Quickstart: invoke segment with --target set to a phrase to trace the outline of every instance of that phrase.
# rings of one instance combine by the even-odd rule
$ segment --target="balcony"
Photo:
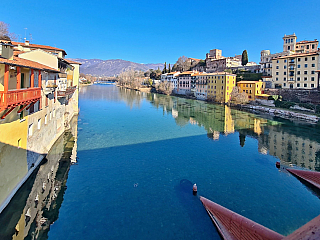
[[[10,112],[17,106],[22,105],[26,105],[37,101],[41,99],[41,88],[29,88],[29,89],[9,90],[6,94],[4,91],[0,91],[0,112],[6,109],[7,109],[11,108]],[[2,117],[3,118],[6,116]]]
[[[75,92],[76,88],[76,86],[72,86],[72,87],[65,88],[67,89],[65,91],[61,90],[57,91],[57,94],[58,98],[69,97]]]

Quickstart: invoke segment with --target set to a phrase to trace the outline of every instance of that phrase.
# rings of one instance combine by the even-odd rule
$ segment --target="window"
[[[252,91],[252,90],[250,90],[249,92],[251,95]]]
[[[304,74],[307,75],[307,71],[304,71]]]
[[[313,43],[312,45],[312,49],[315,49],[315,45]]]
[[[286,84],[286,83],[284,83],[283,85],[285,88]]]
[[[307,84],[304,84],[304,87],[307,87]]]
[[[284,62],[285,63],[288,61],[285,59]]]
[[[312,57],[313,62],[315,59],[315,57]]]
[[[41,119],[42,118],[38,119],[38,123],[37,128],[40,129],[41,127]]]
[[[313,77],[311,77],[311,81],[314,81],[316,79]]]
[[[311,87],[314,88],[314,84],[311,84]]]
[[[223,86],[221,88],[223,91]]]
[[[276,77],[276,81],[278,81],[278,77]]]
[[[308,64],[305,64],[304,67],[307,68],[308,66]]]
[[[297,83],[297,87],[300,87],[300,83]]]
[[[307,81],[307,77],[304,77],[304,81]]]
[[[307,59],[309,58],[305,57],[305,61],[309,60]]]
[[[286,65],[285,64],[284,69],[286,69]]]
[[[298,58],[298,62],[302,61],[301,60],[301,58]]]
[[[300,81],[300,77],[297,77],[297,81]]]
[[[311,46],[307,45],[307,49],[311,48],[309,47]]]
[[[315,64],[312,64],[311,67],[315,67]]]
[[[286,72],[284,72],[284,75],[286,75]]]
[[[276,66],[276,69],[279,69],[279,66]]]
[[[315,74],[315,71],[311,71],[311,74]]]
[[[279,75],[279,72],[276,72],[276,75]]]
[[[293,39],[291,39],[291,43],[293,43]]]
[[[297,71],[297,75],[300,75],[300,71]]]
[[[33,124],[30,124],[28,128],[28,136],[32,136],[33,132]]]
[[[278,63],[279,63],[279,60],[275,61]]]
[[[300,68],[300,64],[298,64],[297,67]]]

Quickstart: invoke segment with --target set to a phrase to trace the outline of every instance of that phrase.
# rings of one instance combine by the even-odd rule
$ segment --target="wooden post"
[[[42,84],[42,79],[41,70],[39,70],[38,82],[38,86],[41,90]]]
[[[35,70],[31,69],[31,86],[29,87],[34,88],[34,71]]]
[[[9,78],[9,65],[5,65],[4,81],[4,92],[6,93],[8,92]]]
[[[21,68],[20,67],[16,67],[17,71],[17,82],[16,89],[20,89],[21,87]]]

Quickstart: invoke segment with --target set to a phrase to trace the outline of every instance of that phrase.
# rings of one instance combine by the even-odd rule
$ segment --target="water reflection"
[[[275,121],[271,118],[268,120],[253,114],[232,109],[227,106],[215,105],[200,101],[162,95],[152,93],[150,94],[140,93],[126,89],[119,89],[119,95],[121,99],[126,102],[128,106],[139,106],[144,96],[157,108],[162,108],[164,114],[171,114],[177,125],[183,127],[189,124],[197,125],[204,128],[207,132],[207,136],[213,140],[219,140],[220,134],[227,135],[239,131],[239,142],[240,146],[244,147],[247,136],[257,139],[259,144],[258,151],[263,154],[269,154],[278,158],[282,164],[289,166],[295,165],[301,167],[313,170],[320,171],[320,131],[316,126],[308,125],[295,124],[291,122],[279,120]]]
[[[50,225],[58,219],[59,210],[62,203],[64,194],[66,189],[66,182],[69,170],[71,164],[76,162],[77,132],[77,117],[74,117],[70,123],[71,129],[58,139],[48,154],[44,161],[34,172],[13,198],[8,206],[4,210],[0,216],[0,239],[47,239]]]

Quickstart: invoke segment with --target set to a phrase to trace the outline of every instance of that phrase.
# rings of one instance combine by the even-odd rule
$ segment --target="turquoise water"
[[[197,239],[221,239],[199,199],[200,195],[218,203],[283,235],[287,235],[320,214],[320,192],[296,179],[284,169],[276,169],[275,164],[278,160],[283,165],[320,171],[320,139],[319,128],[315,126],[300,125],[289,122],[263,118],[249,113],[242,112],[225,107],[187,99],[154,94],[147,94],[106,85],[93,85],[82,89],[80,95],[80,114],[78,120],[77,154],[79,162],[71,167],[68,175],[64,175],[64,183],[67,187],[54,212],[55,216],[48,235],[48,239]],[[192,183],[198,184],[198,196],[192,196]]]
[[[223,129],[227,118],[224,107],[207,104],[203,102],[151,94],[144,94],[111,86],[90,86],[80,96],[80,107],[78,141],[78,151],[79,163],[69,172],[68,186],[58,219],[51,227],[48,239],[220,239],[211,221],[197,197],[193,196],[180,182],[185,179],[198,185],[198,195],[202,195],[277,232],[286,235],[320,214],[320,200],[311,190],[287,172],[278,170],[274,165],[278,158],[258,151],[263,146],[263,133],[259,135],[254,132],[254,121],[260,120],[262,131],[270,134],[270,128],[275,132],[289,124],[257,118],[253,115],[232,110],[234,132],[224,133]],[[246,135],[245,144],[240,145],[240,136]],[[319,129],[310,127],[310,132]]]

